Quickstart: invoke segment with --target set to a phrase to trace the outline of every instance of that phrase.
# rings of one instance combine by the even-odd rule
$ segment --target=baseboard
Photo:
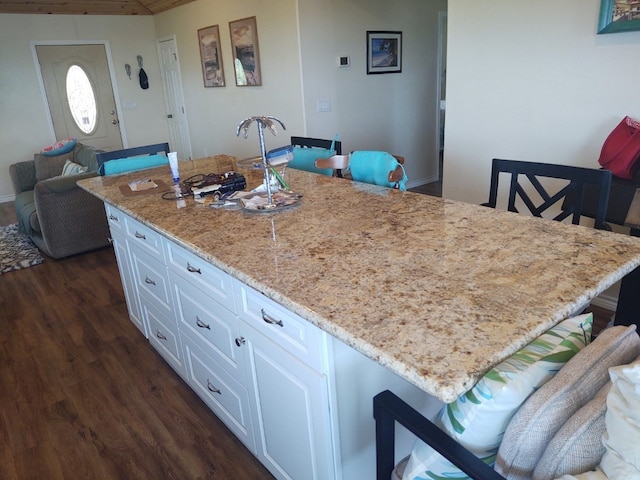
[[[409,180],[406,184],[407,188],[414,188],[423,185],[431,183],[436,182],[439,180],[438,176],[431,176],[431,177]]]
[[[0,195],[0,203],[5,203],[15,201],[15,195],[11,194],[12,195]]]
[[[591,304],[615,312],[617,307],[617,303],[618,299],[617,296],[609,294],[602,294],[592,300]]]

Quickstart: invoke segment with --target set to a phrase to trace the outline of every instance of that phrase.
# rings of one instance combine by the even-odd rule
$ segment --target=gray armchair
[[[15,207],[19,230],[27,234],[43,253],[54,258],[61,258],[109,245],[109,232],[103,204],[100,200],[78,187],[76,181],[97,175],[96,149],[78,142],[70,153],[49,157],[38,154],[34,155],[34,160],[15,163],[10,166],[10,173],[15,193]],[[87,172],[71,175],[61,175],[66,159],[87,168]]]

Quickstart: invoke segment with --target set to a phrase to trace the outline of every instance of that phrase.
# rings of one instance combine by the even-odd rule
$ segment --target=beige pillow
[[[72,161],[72,153],[66,153],[58,156],[47,156],[40,154],[35,154],[34,158],[36,178],[38,182],[54,177],[62,175],[63,168],[67,160]]]
[[[603,440],[606,451],[600,463],[599,467],[607,476],[611,480],[640,480],[640,456],[639,451],[640,429],[640,360],[632,364],[614,367],[609,370],[612,383],[612,387],[607,398],[606,431]]]
[[[628,327],[621,326],[613,327],[604,331],[589,345],[574,356],[558,373],[555,377],[544,385],[528,399],[514,416],[507,428],[500,446],[495,466],[496,471],[512,480],[530,479],[536,466],[544,452],[546,447],[557,432],[575,412],[593,398],[609,379],[607,372],[610,367],[629,363],[640,355],[640,339],[636,332],[636,325]]]
[[[562,475],[569,474],[577,474],[595,469],[600,462],[605,450],[602,440],[602,436],[606,430],[605,419],[607,396],[611,387],[610,380],[596,395],[592,400],[579,410],[560,428],[547,447],[534,471],[532,480],[552,480]]]

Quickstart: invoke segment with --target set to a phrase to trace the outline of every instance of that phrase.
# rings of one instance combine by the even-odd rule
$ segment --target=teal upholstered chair
[[[352,180],[392,188],[398,188],[405,191],[407,178],[403,165],[404,161],[403,157],[391,155],[390,153],[378,151],[355,151],[348,155],[336,155],[326,158],[320,158],[316,160],[315,164],[318,169],[332,169],[332,171],[348,171]]]
[[[312,172],[330,176],[334,174],[334,170],[330,168],[318,168],[314,162],[319,158],[325,158],[341,154],[341,142],[336,139],[332,140],[304,137],[291,136],[291,144],[294,148],[293,153],[293,159],[288,165],[288,167]]]

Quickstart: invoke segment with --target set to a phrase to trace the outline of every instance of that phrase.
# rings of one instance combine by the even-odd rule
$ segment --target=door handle
[[[119,123],[120,122],[116,119],[113,119],[111,123],[115,125]]]

